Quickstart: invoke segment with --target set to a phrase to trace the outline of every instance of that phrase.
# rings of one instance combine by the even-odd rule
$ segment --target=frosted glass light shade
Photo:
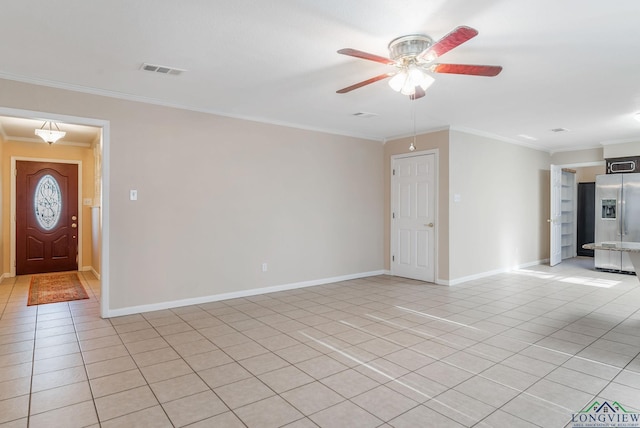
[[[425,90],[433,84],[435,80],[433,77],[425,73],[423,73],[423,77],[421,82],[420,82],[418,86],[419,86],[424,90]]]
[[[405,95],[411,96],[415,94],[415,87],[420,86],[424,91],[436,80],[419,67],[412,65],[407,68],[399,72],[389,81],[389,85],[392,89]]]
[[[403,71],[402,71],[393,76],[389,81],[389,85],[394,91],[399,92],[401,91],[407,79],[407,73]]]
[[[54,143],[65,136],[67,132],[61,131],[41,129],[36,129],[35,134],[42,138],[46,142],[50,144]]]
[[[66,132],[60,130],[57,123],[53,123],[56,129],[52,129],[52,122],[48,121],[45,121],[41,128],[35,130],[35,134],[41,138],[46,142],[50,144],[54,143],[65,136]],[[48,129],[46,127],[48,123]]]
[[[415,86],[411,81],[411,79],[407,79],[404,85],[401,90],[401,94],[411,96],[415,94]]]

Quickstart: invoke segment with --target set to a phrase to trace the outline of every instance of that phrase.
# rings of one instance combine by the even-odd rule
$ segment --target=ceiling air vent
[[[179,75],[187,70],[182,69],[174,68],[166,66],[143,63],[140,69],[146,71],[163,74],[175,75]]]
[[[361,118],[369,118],[373,117],[378,116],[378,115],[374,113],[362,112],[356,112],[358,113],[354,113],[353,116]]]
[[[565,128],[561,128],[561,127],[559,128],[555,128],[551,129],[552,132],[557,133],[568,132],[569,130]]]

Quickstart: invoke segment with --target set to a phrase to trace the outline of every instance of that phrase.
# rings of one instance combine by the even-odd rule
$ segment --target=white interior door
[[[558,264],[562,261],[562,209],[561,205],[562,189],[562,168],[557,165],[551,165],[550,180],[550,217],[548,221],[550,224],[550,265],[554,266]]]
[[[423,154],[414,156],[394,159],[393,164],[392,186],[391,253],[391,270],[393,275],[431,282],[435,281],[435,247],[436,211],[435,182],[436,178],[435,167],[435,154]]]

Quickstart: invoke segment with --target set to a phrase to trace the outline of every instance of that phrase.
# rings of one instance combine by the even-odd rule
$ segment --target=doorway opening
[[[585,209],[584,204],[588,204],[588,195],[579,193],[580,188],[588,188],[587,183],[595,183],[595,176],[605,173],[605,161],[555,165],[551,165],[550,190],[550,216],[548,221],[550,225],[550,265],[553,266],[560,263],[566,259],[578,256],[591,256],[582,252],[581,249],[584,239],[589,239],[589,231],[593,229],[591,210]]]
[[[95,178],[94,183],[84,183],[94,186],[93,198],[87,198],[77,197],[79,208],[91,208],[90,214],[85,213],[83,220],[85,224],[95,219],[97,236],[91,235],[92,240],[96,243],[92,256],[98,259],[92,263],[97,268],[95,272],[100,282],[100,305],[102,317],[107,317],[109,313],[109,175],[109,121],[76,116],[62,115],[51,113],[0,107],[0,115],[12,119],[25,119],[36,120],[40,122],[51,121],[61,124],[77,125],[85,127],[92,127],[98,130],[98,138],[93,149],[97,159],[94,174]],[[9,252],[4,252],[4,276],[12,277],[16,275],[16,227],[17,205],[15,163],[19,160],[35,160],[58,163],[65,159],[56,158],[52,159],[46,145],[42,143],[41,150],[39,147],[31,151],[28,156],[11,156],[11,167],[3,173],[5,177],[10,174],[10,204],[6,194],[1,202],[6,213],[6,205],[10,205],[9,216],[3,216],[3,224],[9,225],[10,233]],[[8,135],[3,140],[8,142],[31,141],[25,138],[12,138]],[[80,252],[78,269],[89,270],[83,263]],[[10,155],[6,152],[2,152],[5,159]],[[82,214],[80,211],[77,216],[79,221]]]

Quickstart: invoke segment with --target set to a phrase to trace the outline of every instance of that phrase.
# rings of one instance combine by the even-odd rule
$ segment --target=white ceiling
[[[640,108],[640,0],[392,0],[224,0],[56,0],[3,0],[0,22],[0,77],[164,104],[220,114],[382,140],[413,133],[413,107],[416,111],[418,132],[450,126],[552,151],[598,146],[603,143],[640,141],[640,123],[632,117]],[[384,80],[340,96],[335,90],[394,69],[385,65],[336,54],[337,49],[349,47],[388,57],[387,42],[403,34],[424,33],[438,39],[460,24],[476,28],[480,35],[443,56],[440,62],[503,65],[503,72],[495,78],[439,74],[425,97],[414,102],[390,89]],[[162,75],[139,70],[143,61],[188,70],[179,76]],[[361,119],[352,115],[358,112],[376,113],[375,117]],[[570,132],[554,133],[549,130],[562,127]],[[534,137],[535,141],[520,137],[520,133]]]

